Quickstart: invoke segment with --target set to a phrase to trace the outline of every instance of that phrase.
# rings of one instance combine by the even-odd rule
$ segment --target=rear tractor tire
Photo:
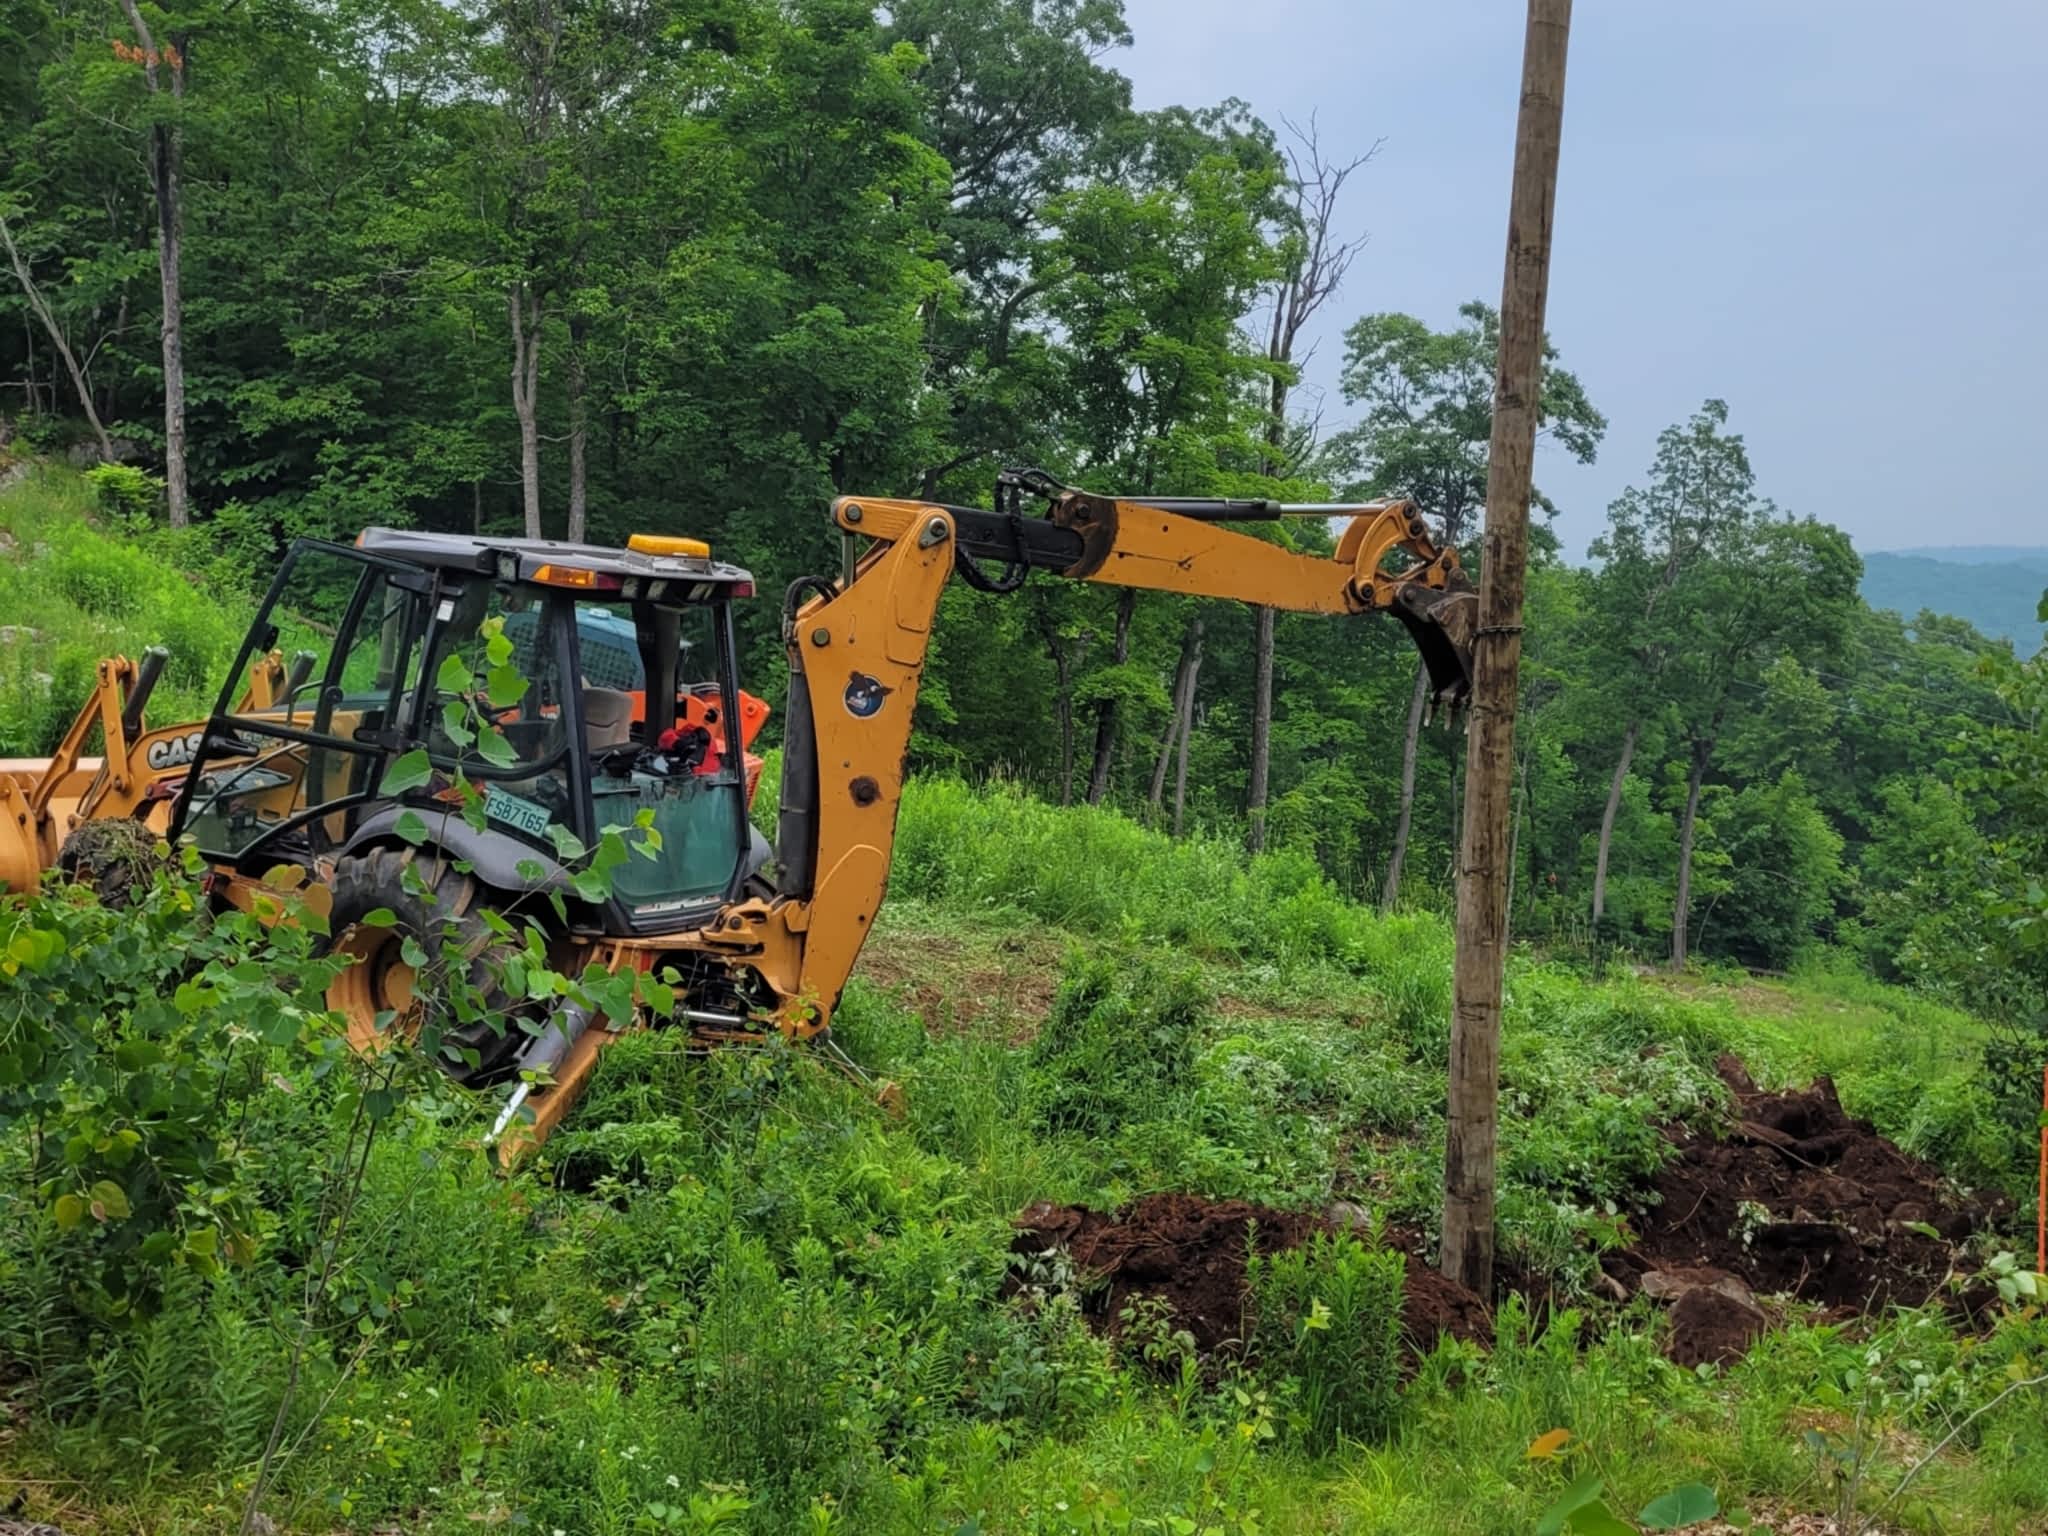
[[[469,982],[481,992],[487,1019],[465,1023],[446,1021],[435,1063],[451,1078],[467,1087],[484,1087],[508,1077],[528,1037],[515,1020],[525,1001],[507,996],[501,979],[503,964],[516,947],[490,930],[480,915],[494,895],[471,875],[458,871],[445,855],[409,849],[377,848],[338,860],[332,882],[331,951],[353,961],[328,988],[327,1003],[346,1018],[349,1044],[357,1050],[373,1050],[387,1029],[415,1035],[419,1025],[416,969],[403,954],[408,938],[433,961],[466,964]],[[408,888],[405,870],[415,865],[428,894]],[[363,919],[382,908],[395,916],[395,922],[374,926]],[[475,1066],[461,1053],[476,1052]]]

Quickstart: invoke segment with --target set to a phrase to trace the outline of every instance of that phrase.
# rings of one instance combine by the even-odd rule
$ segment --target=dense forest
[[[1483,303],[1429,317],[1376,312],[1348,276],[1372,193],[1363,153],[1227,102],[1140,112],[1112,60],[1129,35],[1115,0],[477,0],[286,0],[168,7],[20,0],[0,24],[0,386],[18,451],[130,458],[164,479],[161,512],[254,582],[288,539],[394,523],[614,540],[632,529],[692,532],[758,573],[764,592],[836,562],[824,503],[841,491],[985,501],[999,466],[1030,462],[1072,483],[1135,494],[1414,495],[1476,561],[1497,321]],[[1740,403],[1711,399],[1663,433],[1581,569],[1538,540],[1517,777],[1512,921],[1523,935],[1783,968],[1815,942],[1848,947],[1879,974],[1962,988],[2024,1012],[2033,990],[1998,961],[2012,929],[1978,922],[1978,891],[2027,898],[2013,754],[2038,749],[2039,676],[1961,620],[1873,611],[1858,595],[1860,558],[1823,507],[1778,508],[1744,455]],[[1052,801],[1111,803],[1165,826],[1310,853],[1346,892],[1388,905],[1446,903],[1462,733],[1425,725],[1421,679],[1400,630],[1036,582],[1009,599],[949,592],[914,747],[923,768],[1014,779]],[[1602,449],[1601,384],[1569,370],[1569,336],[1557,338],[1544,386],[1545,453],[1589,460]],[[1341,427],[1299,409],[1297,350],[1316,316],[1345,318]],[[780,697],[773,603],[750,615],[748,686]],[[18,743],[43,748],[66,704],[54,698]]]

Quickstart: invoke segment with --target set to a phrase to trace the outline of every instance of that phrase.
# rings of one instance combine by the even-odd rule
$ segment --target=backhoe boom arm
[[[785,1004],[783,1027],[800,1037],[825,1029],[885,894],[915,703],[933,622],[946,581],[956,572],[985,592],[1015,591],[1033,571],[1112,586],[1226,599],[1312,614],[1390,613],[1415,637],[1437,704],[1455,708],[1467,697],[1476,599],[1454,549],[1436,547],[1413,503],[1401,499],[1360,505],[1296,507],[1266,501],[1116,499],[1070,489],[1030,471],[1004,474],[995,511],[913,500],[846,497],[834,502],[833,519],[849,540],[846,572],[838,584],[808,578],[792,587],[785,620],[791,675],[778,847],[781,869],[778,894],[727,909],[713,943],[746,945]],[[1305,554],[1233,531],[1229,522],[1349,515],[1331,556]],[[1043,516],[1023,515],[1026,495],[1044,500]],[[1386,566],[1397,549],[1406,559],[1397,571]]]

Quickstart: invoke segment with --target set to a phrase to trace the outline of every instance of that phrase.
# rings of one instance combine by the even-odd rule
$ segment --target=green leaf
[[[432,776],[433,767],[426,752],[421,749],[414,749],[393,760],[386,769],[381,786],[381,793],[388,795],[397,795],[426,784]]]
[[[476,734],[469,723],[469,710],[462,701],[451,701],[443,705],[442,714],[443,732],[456,747],[467,747],[475,742]]]
[[[164,1060],[164,1051],[155,1041],[131,1038],[122,1041],[114,1048],[115,1063],[124,1071],[133,1072]]]
[[[464,695],[473,690],[475,680],[472,665],[458,652],[453,652],[444,658],[438,670],[436,684],[440,692]]]
[[[132,1213],[126,1192],[118,1185],[109,1180],[102,1180],[93,1184],[90,1191],[91,1203],[111,1219],[124,1219]]]
[[[477,742],[478,753],[487,763],[500,768],[515,766],[517,760],[516,753],[503,733],[494,729],[486,729],[480,736]]]
[[[219,1230],[210,1224],[193,1227],[187,1234],[184,1246],[186,1251],[194,1256],[211,1257],[218,1251]]]
[[[516,669],[506,664],[490,667],[487,677],[487,696],[493,708],[506,709],[516,705],[528,691],[529,681]]]
[[[609,898],[611,887],[610,879],[605,872],[595,869],[585,869],[572,874],[571,885],[581,900],[593,903],[602,903]]]
[[[1634,1528],[1614,1514],[1604,1502],[1596,1501],[1575,1509],[1568,1518],[1568,1527],[1579,1536],[1637,1536]]]
[[[380,929],[394,927],[399,919],[393,910],[387,907],[380,907],[367,912],[358,920],[361,925]]]
[[[558,824],[550,823],[547,829],[548,835],[558,854],[563,860],[574,860],[584,857],[588,850],[583,841],[569,829]]]
[[[364,1107],[367,1118],[374,1123],[388,1119],[397,1104],[397,1092],[389,1088],[378,1088],[367,1091],[364,1096]]]
[[[502,667],[511,661],[515,646],[509,636],[504,635],[501,627],[489,633],[486,643],[486,657],[492,667]]]
[[[1559,1499],[1545,1511],[1536,1528],[1536,1536],[1559,1536],[1566,1522],[1574,1512],[1598,1499],[1604,1486],[1602,1478],[1596,1473],[1588,1472],[1573,1482]]]
[[[537,884],[546,877],[546,868],[538,861],[531,858],[523,858],[515,864],[515,874],[525,884]],[[556,830],[552,823],[549,830]]]
[[[395,835],[409,844],[416,846],[424,843],[430,834],[427,824],[417,812],[406,809],[397,819],[392,828]]]
[[[56,1223],[60,1230],[70,1230],[79,1226],[87,1213],[87,1204],[83,1197],[75,1193],[66,1193],[58,1197],[54,1203],[53,1212]]]
[[[1721,1511],[1717,1496],[1712,1489],[1701,1483],[1692,1482],[1683,1484],[1649,1503],[1638,1513],[1638,1522],[1649,1530],[1675,1530],[1713,1518]]]

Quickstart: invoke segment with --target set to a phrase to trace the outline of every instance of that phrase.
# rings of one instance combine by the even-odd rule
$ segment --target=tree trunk
[[[1506,934],[1511,936],[1513,928],[1513,905],[1519,865],[1519,847],[1522,828],[1527,812],[1527,782],[1531,744],[1525,744],[1521,752],[1514,795],[1508,856],[1507,888],[1504,903]]]
[[[570,342],[567,368],[569,431],[569,471],[567,541],[581,542],[586,538],[587,510],[586,447],[587,436],[584,343],[587,326],[580,317],[569,322]]]
[[[1177,841],[1183,834],[1189,755],[1193,724],[1194,704],[1202,655],[1202,621],[1198,618],[1192,624],[1192,653],[1189,660],[1181,710],[1175,795],[1171,834]]]
[[[1383,911],[1392,910],[1398,899],[1404,862],[1411,829],[1420,731],[1428,693],[1427,671],[1418,665],[1404,741],[1396,831],[1381,894],[1380,905]]]
[[[1055,713],[1060,745],[1060,803],[1063,807],[1071,805],[1075,751],[1075,734],[1072,695],[1071,664],[1064,645],[1046,610],[1040,604],[1037,619],[1055,669],[1056,679]]]
[[[161,340],[165,405],[164,463],[168,520],[172,527],[185,527],[190,520],[185,425],[185,383],[182,359],[182,282],[181,137],[175,118],[153,124],[150,134],[150,167],[158,219],[159,267],[162,296]],[[120,0],[142,51],[145,81],[153,98],[160,92],[159,62],[169,65],[171,98],[181,103],[184,92],[185,60],[181,39],[174,39],[171,47],[160,53],[136,0]]]
[[[102,375],[102,390],[100,402],[100,413],[103,419],[118,419],[116,386],[112,378],[114,370],[109,369]],[[124,282],[112,332],[110,334],[118,338],[126,333],[131,305],[128,285]]]
[[[1611,783],[1610,791],[1603,814],[1598,841],[1592,896],[1592,921],[1595,940],[1604,911],[1604,903],[1611,842],[1626,779],[1640,732],[1640,721],[1632,719],[1628,726]]]
[[[1118,699],[1113,691],[1098,707],[1097,730],[1087,801],[1091,805],[1100,804],[1108,793],[1118,724]],[[1130,630],[1135,608],[1136,590],[1127,588],[1119,596],[1112,654],[1113,664],[1121,667],[1128,659]]]
[[[1571,0],[1529,0],[1508,225],[1479,602],[1458,885],[1453,1013],[1449,1054],[1441,1268],[1483,1298],[1491,1299],[1494,1261],[1500,1030],[1506,945],[1505,880],[1534,442],[1538,423],[1542,353]]]
[[[168,522],[173,529],[189,523],[189,495],[186,457],[185,384],[182,357],[182,285],[181,272],[182,216],[180,202],[180,148],[178,131],[160,125],[155,132],[160,234],[159,260],[163,299],[162,344],[165,402],[165,437],[164,460]],[[172,72],[174,81],[182,79],[182,70]]]
[[[1148,793],[1148,807],[1155,824],[1162,806],[1165,782],[1176,742],[1180,736],[1190,675],[1190,659],[1199,650],[1200,620],[1191,617],[1184,635],[1176,669],[1167,728],[1156,757]]]
[[[29,309],[40,322],[69,375],[81,407],[93,432],[103,462],[113,462],[113,448],[95,405],[91,389],[54,314],[43,299],[26,262],[17,249],[5,219],[0,217],[0,238],[23,292]],[[33,409],[33,376],[31,372],[31,405]]]
[[[1266,846],[1266,820],[1269,797],[1269,778],[1276,612],[1268,606],[1255,607],[1255,664],[1254,705],[1251,726],[1251,757],[1247,804],[1248,817],[1247,842],[1250,852],[1262,852]]]
[[[508,310],[513,344],[512,395],[521,439],[521,474],[525,536],[530,539],[542,538],[539,475],[539,446],[535,397],[537,388],[541,311],[538,295],[523,278],[508,289]]]
[[[1684,969],[1688,956],[1688,927],[1692,869],[1692,859],[1698,803],[1701,797],[1703,780],[1712,748],[1711,741],[1695,743],[1680,826],[1678,875],[1673,917],[1671,967],[1675,971]]]

